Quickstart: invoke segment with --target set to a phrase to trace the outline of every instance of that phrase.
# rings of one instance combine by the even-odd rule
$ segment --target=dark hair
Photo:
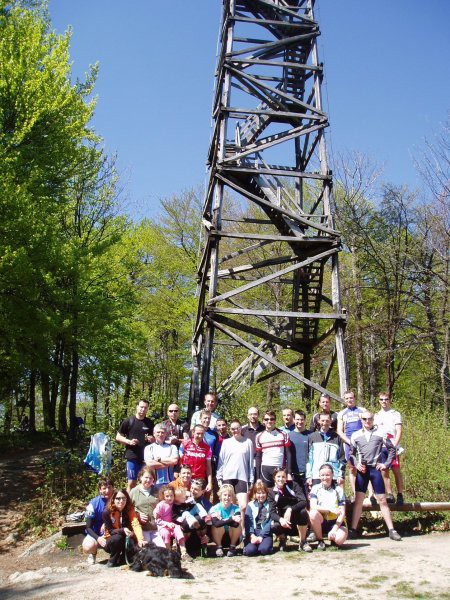
[[[294,414],[296,415],[300,415],[306,418],[306,414],[303,410],[299,409],[297,409]]]
[[[104,486],[104,487],[108,487],[109,486],[113,487],[113,482],[108,478],[102,478],[104,479],[100,479],[98,483],[98,487],[99,489]]]
[[[147,404],[148,405],[150,404],[149,400],[145,398],[142,398],[138,400],[137,404],[140,404],[138,403],[143,402]]]
[[[183,469],[189,470],[191,473],[192,475],[192,467],[190,465],[186,464],[182,464],[180,467],[180,472]]]
[[[322,412],[320,414],[319,412],[318,418],[320,419],[321,416],[325,416],[330,418],[331,420],[331,415],[330,413]]]
[[[197,479],[193,479],[191,482],[191,487],[192,485],[196,485],[200,486],[202,490],[205,490],[207,486],[207,482],[205,479],[199,478]]]
[[[107,509],[109,513],[115,512],[117,509],[114,503],[118,493],[122,493],[126,498],[126,503],[122,510],[122,511],[127,513],[133,508],[133,504],[126,488],[121,488],[114,490],[107,505]]]
[[[271,410],[267,410],[264,412],[264,416],[270,416],[275,418],[276,420],[276,415],[275,411]]]
[[[329,463],[323,463],[319,469],[319,474],[322,469],[327,468],[331,471],[332,475],[334,473],[333,468]]]
[[[286,477],[288,473],[286,468],[280,467],[278,467],[274,469],[272,473],[272,477],[274,478],[276,474],[280,472],[284,472],[286,475]]]

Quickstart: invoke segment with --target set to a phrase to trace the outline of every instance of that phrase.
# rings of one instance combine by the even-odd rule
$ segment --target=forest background
[[[0,415],[4,444],[27,417],[29,433],[44,432],[73,442],[80,416],[91,433],[102,430],[112,434],[141,397],[148,399],[156,418],[165,414],[168,404],[176,400],[185,409],[190,384],[190,343],[196,308],[196,267],[201,246],[200,229],[202,197],[199,189],[185,190],[163,200],[157,218],[134,221],[124,212],[121,200],[123,191],[114,156],[109,156],[90,123],[95,109],[94,88],[98,67],[92,67],[84,80],[71,81],[70,34],[58,35],[53,31],[45,5],[38,1],[0,1],[0,319]],[[382,169],[362,154],[351,152],[334,157],[334,206],[336,221],[345,245],[340,256],[343,303],[349,315],[346,337],[351,384],[361,405],[377,408],[377,392],[387,390],[405,419],[405,468],[407,496],[414,499],[447,500],[449,496],[448,469],[448,406],[450,394],[449,312],[450,208],[450,120],[424,142],[415,160],[424,182],[421,191],[383,181]],[[249,405],[278,410],[288,405],[312,413],[315,406],[302,400],[303,389],[282,375],[253,386],[236,397],[222,398],[221,414],[244,418]],[[240,359],[228,353],[224,360],[216,356],[215,381],[222,379],[221,366]],[[237,215],[242,208],[231,196],[227,207]],[[337,388],[336,377],[329,384]]]

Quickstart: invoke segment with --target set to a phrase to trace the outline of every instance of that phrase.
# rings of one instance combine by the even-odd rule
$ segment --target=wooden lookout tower
[[[198,313],[193,339],[193,374],[189,407],[190,412],[211,387],[230,397],[246,386],[275,377],[296,380],[307,403],[314,391],[327,393],[339,401],[348,385],[344,337],[346,317],[341,305],[338,260],[340,237],[333,220],[332,175],[329,169],[324,132],[329,123],[320,98],[324,66],[319,61],[317,46],[319,27],[314,14],[314,0],[224,0],[213,107],[213,131],[208,155],[209,175],[203,211],[204,245],[198,269]],[[331,380],[334,390],[326,389]]]

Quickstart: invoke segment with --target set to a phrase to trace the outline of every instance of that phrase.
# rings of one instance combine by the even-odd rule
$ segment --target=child
[[[245,517],[245,524],[246,544],[243,551],[244,555],[249,556],[254,556],[271,554],[273,550],[273,537],[271,531],[271,522],[268,501],[268,490],[262,480],[258,480],[253,486],[250,492],[250,501],[246,508]]]
[[[224,553],[222,547],[223,538],[226,532],[230,538],[230,544],[227,556],[230,557],[236,556],[236,545],[239,541],[241,533],[241,518],[239,506],[235,504],[236,498],[233,486],[230,484],[225,484],[218,490],[219,503],[210,509],[210,514],[212,518],[212,534],[213,540],[217,547],[216,552],[216,557],[223,557]]]
[[[175,537],[181,552],[181,558],[185,560],[191,560],[186,551],[185,544],[185,538],[180,525],[173,522],[172,514],[174,499],[174,492],[172,488],[167,485],[163,485],[159,491],[159,497],[160,501],[156,506],[154,510],[154,514],[159,534],[168,549],[170,549],[172,540]]]
[[[173,518],[175,522],[181,524],[185,523],[189,529],[198,529],[206,522],[211,521],[211,517],[208,514],[207,510],[201,504],[196,502],[193,498],[187,498],[184,489],[179,488],[175,490],[175,496],[173,510]]]

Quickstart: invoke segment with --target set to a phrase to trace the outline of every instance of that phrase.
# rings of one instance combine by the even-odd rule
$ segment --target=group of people
[[[180,407],[174,403],[169,406],[166,419],[156,425],[147,417],[148,401],[140,400],[133,415],[122,422],[115,440],[125,446],[128,488],[114,489],[108,479],[100,482],[99,495],[90,502],[86,511],[87,534],[82,546],[89,562],[94,564],[98,547],[104,548],[110,555],[108,566],[114,566],[122,562],[127,542],[143,547],[150,541],[157,546],[169,548],[175,543],[186,561],[195,552],[206,555],[208,542],[213,539],[216,557],[236,555],[238,545],[243,541],[243,554],[247,556],[272,554],[274,538],[278,538],[278,549],[284,552],[288,535],[299,538],[299,551],[311,553],[313,541],[321,551],[326,550],[325,536],[332,545],[342,546],[347,538],[356,539],[364,498],[369,487],[372,502],[378,504],[392,541],[402,540],[393,525],[389,503],[403,504],[403,484],[400,466],[402,419],[400,413],[392,408],[388,393],[379,394],[380,409],[376,414],[356,404],[354,392],[349,391],[344,394],[345,407],[338,413],[331,411],[331,398],[324,393],[319,400],[318,409],[307,429],[305,411],[286,408],[282,411],[283,424],[277,428],[275,411],[266,410],[261,423],[258,408],[249,407],[245,424],[234,418],[228,422],[217,413],[217,398],[215,393],[205,394],[204,408],[194,412],[190,424],[180,419]],[[350,528],[346,521],[346,500],[344,489],[346,470],[354,499]],[[389,473],[391,469],[394,474],[398,498],[393,497]]]

